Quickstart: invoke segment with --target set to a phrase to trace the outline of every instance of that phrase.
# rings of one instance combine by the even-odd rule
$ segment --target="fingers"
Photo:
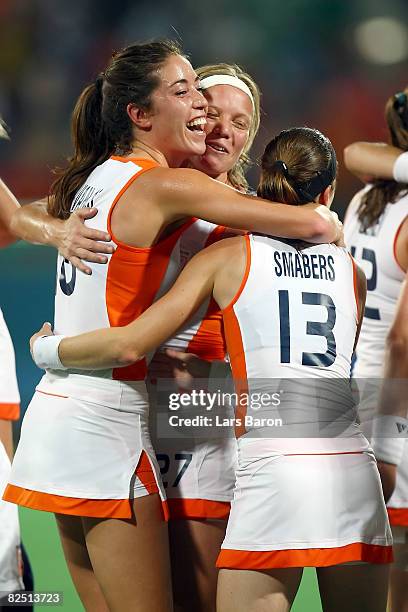
[[[45,335],[53,335],[52,325],[48,322],[44,322],[40,330],[33,335],[30,339],[30,350],[32,354],[34,342],[38,339],[37,338],[41,337]]]
[[[95,217],[98,211],[98,209],[94,207],[86,208],[88,207],[84,208],[80,208],[76,210],[73,214],[78,217],[84,220],[89,219]]]
[[[184,357],[188,355],[187,353],[184,353],[180,351],[172,349],[167,349],[166,348],[165,353],[169,358],[179,360],[184,360]]]
[[[91,276],[92,272],[91,268],[84,263],[83,264],[82,260],[77,257],[73,256],[69,257],[66,257],[71,263],[74,267],[86,274]],[[64,253],[61,254],[65,257]]]
[[[81,233],[81,237],[90,241],[111,242],[111,236],[106,232],[86,227],[88,226],[83,226]],[[111,245],[103,245],[104,248],[109,249],[104,251],[105,252],[110,253],[114,251],[114,245],[110,244]]]
[[[78,238],[77,244],[77,248],[80,249],[80,248],[93,253],[101,253],[112,254],[115,249],[114,245],[110,244],[106,244],[106,242],[100,242],[98,237],[88,236],[84,234],[81,238]],[[98,234],[102,234],[105,232],[98,232]]]

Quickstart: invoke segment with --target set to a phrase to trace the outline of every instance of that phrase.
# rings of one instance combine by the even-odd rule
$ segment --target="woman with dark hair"
[[[126,325],[146,309],[171,284],[179,270],[177,242],[197,217],[227,226],[244,227],[319,241],[338,237],[338,226],[321,208],[302,211],[295,226],[284,206],[273,206],[229,188],[194,170],[178,168],[188,157],[205,153],[206,100],[199,89],[198,76],[173,42],[165,41],[131,45],[114,55],[106,70],[81,93],[73,113],[74,154],[52,187],[48,208],[51,214],[62,220],[79,208],[98,207],[98,215],[88,222],[91,227],[109,232],[117,246],[105,268],[94,267],[92,276],[79,275],[59,256],[55,320],[56,331],[69,334],[88,331],[98,327]],[[102,373],[57,372],[57,361],[38,386],[23,423],[22,434],[13,465],[11,481],[4,496],[7,500],[38,509],[56,512],[66,559],[84,606],[107,606],[112,610],[128,608],[146,611],[171,609],[166,525],[163,521],[162,503],[164,495],[147,427],[148,406],[145,383],[146,360],[122,369],[110,367]]]
[[[236,455],[236,443],[232,428],[226,437],[206,437],[204,430],[198,437],[163,436],[158,428],[160,416],[156,404],[156,383],[159,388],[164,377],[168,393],[160,392],[160,409],[167,412],[170,393],[178,391],[180,374],[191,386],[206,385],[205,380],[197,381],[198,372],[218,372],[218,376],[227,376],[230,372],[226,362],[226,349],[222,329],[222,314],[213,300],[207,300],[200,309],[175,335],[162,345],[149,366],[148,383],[151,418],[150,422],[152,441],[161,469],[169,510],[169,534],[174,602],[179,610],[202,612],[215,610],[217,577],[218,573],[215,564],[225,532],[235,479]],[[188,161],[188,165],[242,192],[248,191],[248,184],[244,172],[250,161],[248,154],[259,127],[260,117],[260,97],[256,82],[238,66],[223,63],[204,66],[197,69],[201,87],[208,104],[206,131],[206,148],[204,154],[192,156]],[[235,231],[198,218],[182,236],[179,243],[180,259],[184,265],[201,249],[229,235]]]
[[[352,353],[357,340],[365,296],[365,278],[344,248],[331,245],[310,246],[301,241],[284,241],[259,234],[219,241],[195,256],[185,268],[169,292],[132,323],[122,328],[101,329],[74,337],[43,337],[51,333],[46,327],[32,338],[34,358],[45,367],[59,359],[65,368],[101,369],[138,361],[182,325],[210,294],[222,309],[227,348],[230,357],[237,399],[235,429],[238,439],[238,464],[234,496],[225,539],[217,564],[220,570],[218,601],[219,612],[256,610],[261,603],[273,612],[289,611],[298,588],[304,565],[317,567],[324,610],[385,611],[388,567],[391,557],[390,535],[378,473],[370,447],[358,427],[348,380]],[[303,210],[300,205],[312,200],[329,207],[334,195],[337,162],[331,142],[319,132],[308,128],[294,128],[281,133],[269,143],[262,160],[262,176],[258,194],[297,206],[295,217]],[[282,434],[271,422],[285,421]]]
[[[393,532],[395,561],[392,567],[390,580],[391,610],[397,612],[408,610],[408,461],[406,391],[401,382],[408,378],[408,315],[406,305],[406,294],[408,263],[408,182],[402,184],[391,178],[376,178],[353,198],[346,215],[345,237],[349,248],[367,274],[367,300],[353,374],[361,388],[361,405],[360,412],[362,420],[368,423],[384,392],[381,388],[381,377],[385,378],[384,389],[389,389],[391,379],[400,379],[399,398],[394,397],[394,391],[388,391],[387,404],[393,404],[394,414],[387,417],[391,431],[396,430],[388,437],[379,437],[377,430],[373,431],[373,448],[377,458],[390,520]],[[407,94],[405,90],[390,97],[385,105],[385,114],[392,147],[397,151],[408,151],[408,111]],[[383,165],[386,174],[383,149],[377,146],[381,152],[372,169],[369,160],[363,157],[361,174],[376,176]],[[397,158],[399,163],[404,161],[405,152]],[[356,157],[353,166],[356,170],[358,165]]]

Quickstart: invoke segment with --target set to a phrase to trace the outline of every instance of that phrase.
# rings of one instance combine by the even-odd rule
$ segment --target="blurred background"
[[[0,0],[0,111],[12,130],[12,144],[0,148],[1,173],[21,198],[31,198],[45,194],[50,178],[50,168],[63,162],[70,150],[69,119],[74,102],[82,89],[105,65],[112,51],[136,40],[165,36],[179,39],[195,66],[220,61],[239,63],[256,79],[263,93],[263,127],[254,150],[255,158],[271,135],[285,127],[305,124],[318,128],[329,136],[339,154],[344,146],[356,139],[381,139],[385,135],[382,116],[385,97],[407,84],[408,10],[405,0],[251,0],[219,0],[212,2],[129,0],[69,0]],[[338,204],[340,209],[356,186],[346,172],[341,171]],[[257,174],[252,171],[251,178],[256,184]]]
[[[262,127],[253,150],[254,165],[248,175],[254,187],[258,178],[256,159],[271,136],[281,129],[296,125],[316,126],[332,140],[340,161],[338,189],[334,207],[341,215],[359,184],[342,166],[342,148],[356,140],[385,140],[387,135],[383,118],[384,103],[389,96],[402,88],[408,83],[408,13],[406,0],[226,0],[209,2],[132,0],[0,0],[0,111],[10,128],[12,141],[0,141],[0,174],[22,202],[45,196],[51,179],[51,168],[63,164],[70,151],[69,115],[81,90],[103,68],[113,51],[131,42],[156,37],[171,37],[179,40],[195,66],[219,61],[238,63],[254,77],[262,91]],[[52,320],[55,255],[51,249],[19,244],[0,252],[0,303],[14,340],[23,412],[42,373],[31,364],[27,340],[44,320]],[[303,605],[296,610],[318,610],[318,604]],[[81,609],[76,599],[67,610]],[[42,547],[39,530],[35,547]],[[46,553],[54,560],[53,548]]]

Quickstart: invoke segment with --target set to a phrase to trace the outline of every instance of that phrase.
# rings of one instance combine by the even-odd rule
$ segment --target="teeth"
[[[227,150],[223,147],[214,143],[209,143],[210,146],[214,149],[218,151],[227,153]]]
[[[201,117],[196,119],[195,119],[187,123],[187,126],[190,127],[205,125],[206,123],[206,119],[205,117]]]

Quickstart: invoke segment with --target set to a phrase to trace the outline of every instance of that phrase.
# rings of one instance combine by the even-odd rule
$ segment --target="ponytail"
[[[379,179],[374,181],[372,186],[363,196],[360,203],[358,211],[358,218],[364,230],[375,225],[378,221],[388,203],[394,203],[399,199],[408,193],[408,184],[398,183],[393,180],[389,180]],[[405,151],[408,151],[408,106],[407,93],[404,91],[396,94],[389,98],[385,107],[385,115],[392,145]]]
[[[56,170],[57,178],[51,187],[48,203],[48,212],[54,216],[64,219],[69,217],[74,196],[91,172],[100,164],[107,160],[115,151],[122,156],[131,152],[134,135],[132,122],[127,113],[127,104],[132,104],[149,111],[152,104],[152,94],[160,83],[159,69],[170,56],[180,54],[180,47],[171,40],[161,40],[142,43],[136,43],[114,53],[104,73],[100,74],[94,83],[86,87],[80,96],[73,111],[71,129],[74,148],[74,154],[68,161],[68,168]]]
[[[94,83],[87,86],[80,95],[73,112],[71,126],[71,132],[74,145],[74,154],[69,160],[68,168],[63,170],[59,169],[54,170],[55,174],[59,175],[52,185],[48,202],[48,212],[55,217],[65,219],[69,217],[71,205],[74,195],[90,173],[110,156],[114,148],[114,143],[109,141],[102,117],[102,94],[103,78],[101,74]]]
[[[324,192],[326,188],[335,183],[337,168],[336,155],[330,140],[317,130],[305,127],[296,127],[283,131],[270,141],[266,147],[261,162],[262,173],[257,193],[262,198],[294,205],[303,204],[314,201],[319,194]]]

